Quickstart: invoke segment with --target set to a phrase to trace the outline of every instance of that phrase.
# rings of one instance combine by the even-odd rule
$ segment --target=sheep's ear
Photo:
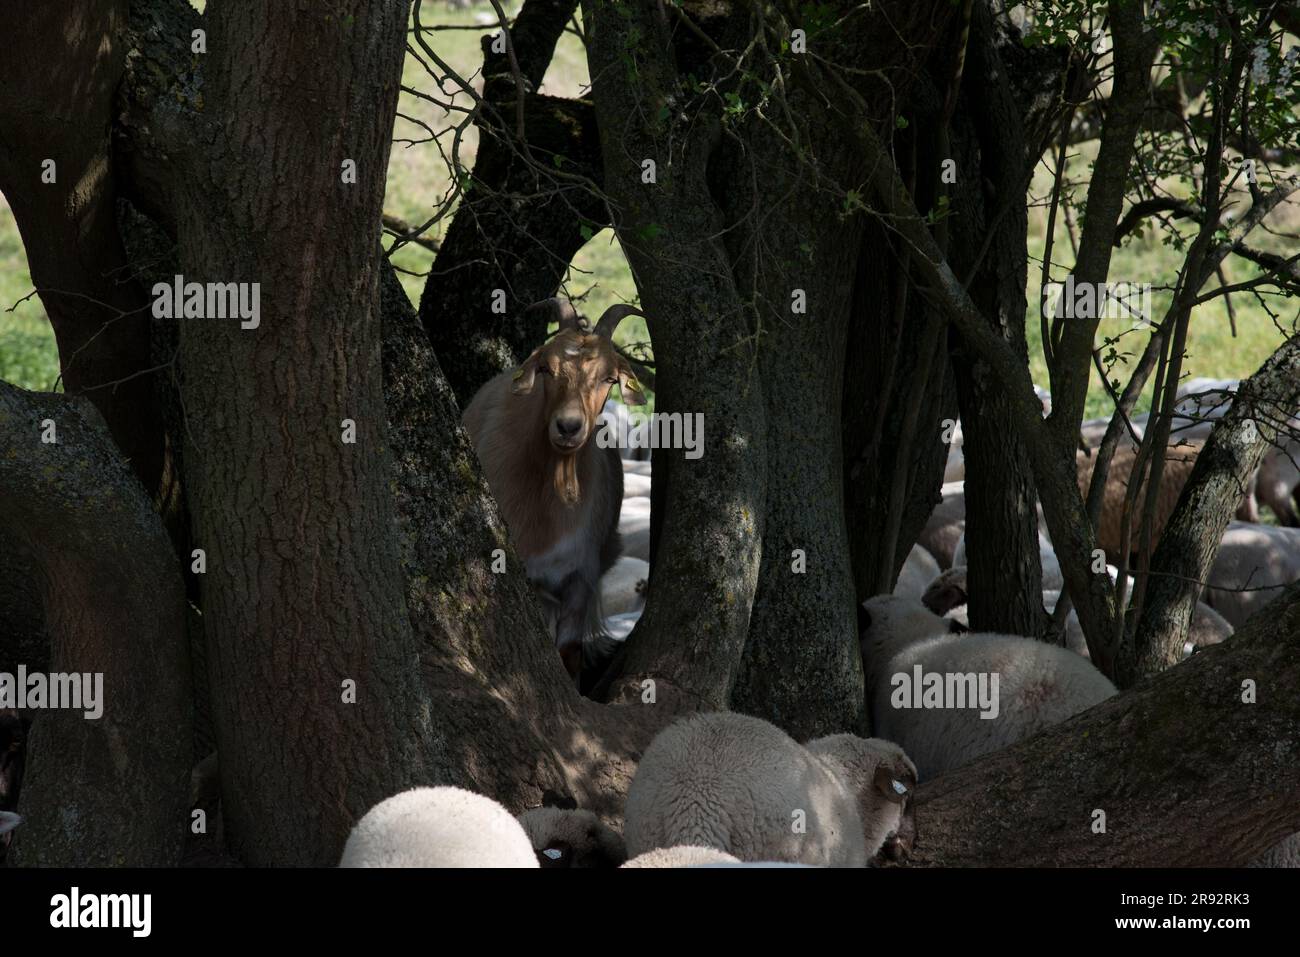
[[[512,393],[516,395],[526,395],[531,394],[535,386],[538,364],[538,351],[534,351],[516,370],[512,377]]]
[[[878,792],[889,802],[902,805],[912,790],[909,784],[896,778],[890,768],[882,764],[876,770],[873,783]]]
[[[647,402],[641,386],[628,364],[620,359],[617,374],[624,403],[631,405],[642,405]]]

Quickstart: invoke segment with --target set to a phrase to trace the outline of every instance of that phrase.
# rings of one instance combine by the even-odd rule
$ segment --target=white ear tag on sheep
[[[12,831],[24,823],[24,819],[16,813],[5,811],[0,811],[0,836]]]
[[[547,848],[542,851],[542,854],[551,860],[556,861],[560,860],[563,856],[563,852],[555,848]]]
[[[896,779],[891,781],[891,785],[895,792],[900,795],[906,795],[908,792],[908,788]]]

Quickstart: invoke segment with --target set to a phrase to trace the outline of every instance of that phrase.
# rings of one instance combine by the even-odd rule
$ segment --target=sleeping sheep
[[[500,804],[484,796],[453,786],[411,789],[384,800],[367,812],[355,825],[345,845],[339,867],[433,867],[466,868],[506,867],[538,868],[532,844],[518,821]]]
[[[549,807],[542,807],[525,811],[518,819],[530,841],[541,868],[614,868],[620,866],[627,858],[623,839],[590,811]]]
[[[779,728],[757,718],[733,713],[714,713],[683,718],[660,733],[645,752],[631,786],[626,805],[625,836],[629,853],[636,856],[658,848],[689,844],[723,850],[745,861],[771,861],[840,866],[865,866],[891,837],[910,833],[910,798],[915,782],[915,768],[897,744],[839,734],[800,745]]]
[[[865,601],[860,619],[860,645],[866,673],[867,695],[875,733],[899,744],[913,760],[922,779],[932,778],[1068,718],[1116,694],[1115,686],[1087,661],[1063,648],[1020,636],[954,633],[954,623],[938,616],[919,603],[884,594]],[[903,692],[937,674],[955,700],[930,702],[929,691],[910,707],[903,707]]]

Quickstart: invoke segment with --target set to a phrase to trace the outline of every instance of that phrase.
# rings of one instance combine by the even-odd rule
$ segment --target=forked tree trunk
[[[81,693],[95,694],[94,681],[103,684],[98,717],[86,717],[89,707],[34,711],[21,808],[27,822],[13,848],[14,863],[47,866],[156,866],[176,863],[188,826],[189,770],[193,762],[190,734],[189,662],[184,629],[184,591],[172,547],[149,499],[114,444],[99,413],[84,399],[25,391],[0,382],[0,444],[9,454],[0,454],[0,525],[5,539],[17,541],[32,564],[21,570],[39,583],[39,599],[50,642],[49,670],[92,681]],[[41,663],[19,660],[32,673]]]

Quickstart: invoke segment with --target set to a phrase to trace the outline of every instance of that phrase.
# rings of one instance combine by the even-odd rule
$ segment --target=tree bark
[[[1300,587],[1297,583],[1226,642],[1203,650],[1174,668],[1051,729],[923,785],[917,795],[918,842],[912,861],[915,866],[1242,866],[1300,827],[1300,697]],[[1242,701],[1246,681],[1256,686],[1257,704]],[[1096,810],[1105,812],[1105,833],[1093,833]]]
[[[125,50],[119,38],[126,21],[127,0],[52,0],[34,6],[8,23],[5,54],[0,57],[0,188],[10,205],[23,240],[32,279],[55,331],[65,391],[84,394],[96,405],[147,491],[162,503],[176,493],[168,468],[164,430],[155,398],[155,375],[151,372],[147,294],[133,278],[116,228],[114,171],[110,156],[109,131],[113,116],[115,90],[123,74]],[[56,180],[45,182],[47,170]]]
[[[623,678],[611,700],[635,699],[645,680],[664,681],[701,707],[725,708],[748,630],[759,564],[766,500],[766,444],[761,387],[756,380],[752,314],[743,305],[720,234],[724,221],[707,190],[707,163],[717,135],[716,123],[705,116],[687,132],[670,113],[660,118],[677,81],[667,32],[651,8],[628,8],[594,0],[583,5],[592,75],[604,78],[594,88],[608,191],[615,208],[617,230],[647,313],[658,365],[656,413],[704,414],[704,455],[689,461],[681,448],[655,450],[655,483],[667,486],[663,521],[643,617],[629,640]],[[641,162],[655,160],[658,182],[643,184]],[[645,43],[627,41],[633,26]]]
[[[1127,643],[1118,663],[1116,681],[1123,687],[1173,666],[1181,659],[1187,630],[1224,533],[1243,496],[1247,483],[1282,427],[1300,404],[1300,334],[1290,337],[1254,375],[1240,385],[1232,407],[1221,417],[1201,451],[1152,559],[1152,572],[1134,642]]]
[[[396,547],[386,415],[381,390],[377,269],[382,194],[405,39],[407,3],[376,6],[342,0],[305,6],[277,5],[252,10],[215,0],[205,14],[208,45],[201,120],[195,125],[189,184],[177,213],[180,259],[186,281],[260,282],[260,325],[248,330],[232,319],[180,320],[180,373],[188,427],[185,454],[196,545],[207,550],[203,602],[227,838],[234,854],[249,863],[332,864],[355,818],[387,795],[425,780],[425,741],[437,731],[414,665],[419,653],[407,623]],[[341,182],[342,163],[356,160],[356,184]],[[355,423],[355,445],[343,442],[344,419]],[[345,696],[354,681],[355,703]]]
[[[951,263],[959,276],[970,276],[970,297],[996,334],[1005,340],[1020,363],[1029,366],[1025,333],[1027,262],[1027,209],[1020,197],[1025,187],[1025,136],[1020,109],[995,44],[992,17],[984,3],[973,6],[962,106],[954,112],[952,142],[957,171],[953,202]],[[966,531],[970,625],[974,630],[1033,636],[1046,632],[1038,535],[1037,494],[1027,449],[1012,425],[1013,409],[992,367],[959,343],[954,343],[953,358],[964,438]],[[937,169],[945,157],[936,157],[931,169]]]
[[[85,399],[24,391],[0,382],[0,483],[0,536],[17,541],[33,563],[22,571],[35,574],[51,648],[49,671],[102,677],[101,718],[85,718],[86,709],[33,711],[21,810],[28,821],[13,849],[15,863],[45,866],[175,866],[188,825],[188,774],[191,764],[189,666],[184,627],[184,591],[170,542],[148,498],[111,439],[101,416]],[[43,421],[52,420],[57,442],[42,442]]]

